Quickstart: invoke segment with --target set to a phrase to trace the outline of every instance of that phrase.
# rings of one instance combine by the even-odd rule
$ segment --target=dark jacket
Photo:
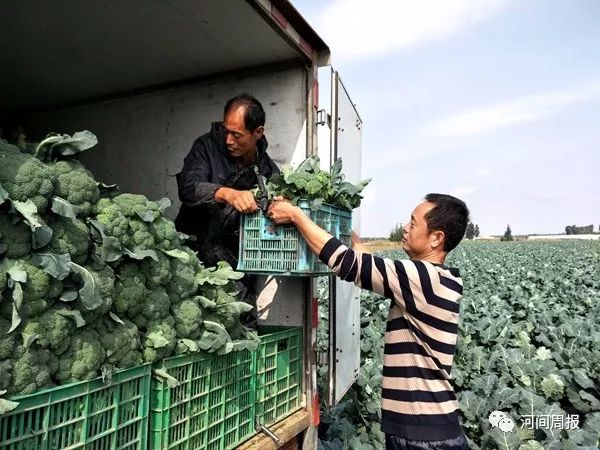
[[[203,247],[225,245],[229,247],[236,253],[239,233],[240,214],[228,204],[216,202],[214,196],[216,191],[223,186],[239,190],[250,190],[258,184],[252,165],[242,165],[240,159],[231,157],[225,143],[225,135],[222,122],[212,123],[211,131],[197,139],[185,159],[182,171],[177,175],[178,191],[182,205],[175,222],[178,231],[197,238],[197,248],[201,253]],[[266,152],[268,143],[264,137],[257,142],[258,152],[256,163],[260,174],[268,178],[280,173],[278,168]],[[205,263],[212,264],[211,258],[205,258],[199,254]]]

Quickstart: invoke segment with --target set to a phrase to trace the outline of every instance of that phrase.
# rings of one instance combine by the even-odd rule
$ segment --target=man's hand
[[[269,207],[268,212],[268,216],[271,220],[277,224],[285,224],[294,222],[298,214],[304,214],[300,208],[291,204],[289,201],[280,196],[274,198]]]
[[[251,213],[256,211],[259,209],[254,196],[251,191],[241,191],[226,187],[220,187],[215,193],[215,200],[220,203],[227,203],[241,213]]]
[[[351,236],[352,248],[357,251],[363,253],[370,253],[370,249],[365,245],[361,241],[359,236],[353,231],[352,230]]]

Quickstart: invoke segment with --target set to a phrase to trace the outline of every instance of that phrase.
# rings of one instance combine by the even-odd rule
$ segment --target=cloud
[[[492,172],[488,169],[481,169],[477,171],[477,175],[481,176],[485,176],[490,174]]]
[[[460,197],[469,195],[473,193],[477,190],[477,188],[472,186],[462,186],[464,187],[459,187],[453,190],[450,195],[457,197]]]
[[[335,0],[323,9],[317,20],[317,28],[331,47],[337,62],[361,60],[389,54],[394,51],[410,49],[431,41],[446,39],[458,33],[493,14],[506,4],[506,0],[421,0],[417,1],[407,0],[375,0],[368,2],[361,0]]]
[[[591,100],[600,97],[600,81],[596,81],[574,88],[554,91],[541,94],[517,98],[464,112],[457,115],[442,119],[428,126],[427,129],[434,134],[446,136],[452,135],[457,136],[464,136],[478,134],[512,126],[533,122],[557,114],[564,108],[572,104]]]

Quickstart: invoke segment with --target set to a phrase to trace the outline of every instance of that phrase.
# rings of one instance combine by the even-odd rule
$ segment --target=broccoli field
[[[466,291],[461,302],[459,335],[452,376],[461,407],[461,423],[473,449],[557,449],[598,449],[600,443],[600,241],[532,242],[465,242],[452,252],[447,264],[460,268]],[[379,430],[383,340],[389,301],[363,290],[361,309],[361,369],[359,378],[341,403],[331,411],[323,406],[320,447],[326,449],[383,449],[383,436]],[[489,415],[495,410],[504,412],[515,424],[513,431],[505,432],[490,424]],[[320,346],[326,346],[327,309],[323,300],[320,309]],[[568,417],[576,419],[576,426],[564,426],[562,419],[552,424],[552,417]],[[406,257],[403,251],[388,251],[380,255],[398,259]],[[326,300],[326,286],[320,288],[321,299]],[[527,422],[532,415],[537,418],[532,427]]]

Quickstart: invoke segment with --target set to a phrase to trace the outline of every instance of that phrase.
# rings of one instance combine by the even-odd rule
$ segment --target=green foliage
[[[298,166],[296,170],[288,166],[283,168],[281,175],[271,178],[267,184],[267,188],[270,198],[281,195],[297,204],[301,200],[310,200],[314,208],[322,203],[326,203],[343,209],[350,210],[359,207],[362,199],[361,192],[371,179],[364,180],[355,185],[344,180],[345,176],[341,173],[342,167],[341,159],[337,160],[329,172],[321,170],[319,157],[311,156]]]
[[[471,222],[469,222],[466,229],[465,235],[465,239],[473,239],[475,236],[475,225]]]
[[[86,130],[72,135],[50,135],[40,145],[21,142],[25,152],[0,140],[0,348],[0,390],[8,388],[8,395],[29,394],[41,388],[109,374],[114,370],[159,360],[184,351],[226,352],[257,347],[257,333],[243,327],[238,319],[250,306],[238,302],[232,283],[243,277],[226,263],[207,268],[202,266],[193,251],[183,245],[184,235],[176,231],[173,221],[164,216],[169,200],[150,201],[142,195],[115,192],[115,188],[97,182],[86,168],[71,156],[96,145],[97,138]],[[7,400],[0,398],[0,414],[8,405]],[[215,322],[203,321],[205,314],[213,314]]]
[[[400,222],[400,224],[396,224],[394,228],[390,231],[389,240],[395,242],[399,242],[403,239],[404,229],[403,231],[403,226]]]
[[[61,161],[50,167],[52,167],[56,176],[55,187],[53,195],[64,199],[78,208],[79,215],[86,216],[91,212],[93,205],[99,200],[99,191],[96,182],[93,178],[81,165],[65,161]]]
[[[545,448],[599,448],[600,437],[600,323],[596,320],[600,287],[597,271],[600,266],[600,241],[534,242],[521,241],[508,246],[492,242],[464,242],[451,253],[447,265],[460,268],[465,284],[465,295],[461,302],[458,343],[452,371],[453,384],[460,403],[461,424],[470,441],[470,448],[538,449]],[[355,445],[354,436],[366,434],[370,446],[381,448],[379,432],[384,331],[390,301],[363,291],[361,298],[361,366],[358,380],[334,411],[323,411],[323,422],[330,427],[326,434],[328,448],[340,449]],[[525,415],[555,415],[578,414],[581,430],[521,429]],[[488,416],[494,410],[503,411],[515,421],[517,429],[509,434],[490,427]],[[319,348],[327,348],[327,292],[321,284],[320,293]],[[384,256],[402,258],[398,252],[385,252]],[[323,389],[327,382],[322,376],[319,383]]]
[[[25,256],[31,252],[32,241],[30,230],[26,223],[20,221],[17,215],[0,212],[0,256],[8,258],[17,258]],[[4,251],[1,250],[4,245]]]
[[[58,368],[57,358],[53,353],[46,349],[41,349],[34,344],[26,348],[21,345],[17,345],[10,361],[12,366],[10,383],[7,388],[7,395],[25,395],[33,393],[41,389],[52,386],[52,376],[57,372]]]
[[[59,254],[69,254],[72,261],[78,264],[84,264],[88,257],[88,252],[91,244],[90,233],[85,223],[80,220],[57,216],[47,222],[53,231],[52,238],[49,244],[44,248],[44,252],[49,252]]]
[[[503,241],[513,241],[512,231],[511,230],[510,225],[507,225],[507,228],[504,234],[501,238],[500,240]]]
[[[21,152],[19,148],[8,143],[0,138],[0,166],[2,169],[0,172],[0,184],[9,195],[11,200],[23,202],[30,200],[34,203],[38,211],[43,212],[47,208],[49,200],[53,193],[56,177],[51,169],[40,161],[31,155]]]
[[[97,377],[100,369],[106,357],[106,352],[100,341],[100,335],[93,328],[86,327],[78,332],[73,338],[70,346],[65,355],[61,356],[56,377],[59,382],[70,382],[91,379]]]

